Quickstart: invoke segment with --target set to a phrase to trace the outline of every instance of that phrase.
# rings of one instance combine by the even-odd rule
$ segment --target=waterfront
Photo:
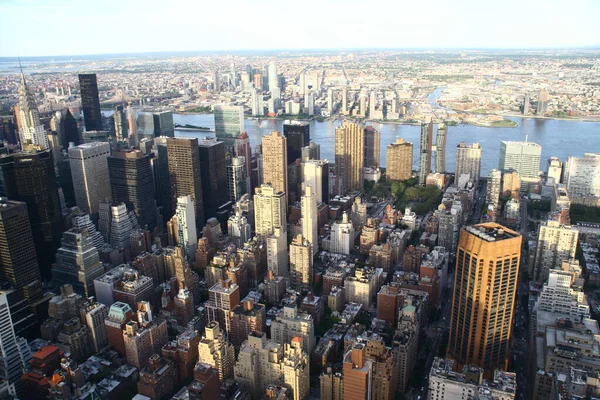
[[[456,153],[455,148],[462,140],[468,143],[479,142],[482,147],[482,175],[488,175],[491,169],[498,167],[500,142],[504,140],[523,141],[527,139],[542,146],[542,155],[541,170],[545,170],[546,159],[554,155],[564,161],[570,156],[581,156],[586,152],[600,152],[600,123],[590,122],[542,119],[517,118],[509,117],[520,125],[514,128],[491,128],[468,125],[449,126],[447,140],[447,171],[454,172]],[[372,123],[374,127],[381,132],[381,165],[386,166],[386,146],[400,137],[414,144],[413,161],[413,169],[417,169],[420,126],[382,123]],[[321,158],[334,161],[335,128],[340,125],[340,121],[318,121],[309,121],[311,140],[321,146]],[[283,120],[275,119],[246,119],[245,128],[250,138],[253,149],[260,144],[261,136],[275,130],[282,131]],[[174,122],[182,125],[189,124],[214,128],[213,114],[174,114]],[[195,137],[200,138],[214,134],[203,132],[176,131],[176,136]]]

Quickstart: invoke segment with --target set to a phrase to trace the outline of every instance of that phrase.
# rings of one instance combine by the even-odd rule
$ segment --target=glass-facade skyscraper
[[[82,110],[83,110],[85,126],[86,131],[98,131],[103,130],[99,96],[96,74],[79,74],[79,78],[81,95]]]
[[[234,106],[216,105],[213,107],[215,123],[215,131],[217,138],[226,142],[227,145],[233,145],[234,139],[239,136],[242,131],[244,131],[244,115],[243,106]]]

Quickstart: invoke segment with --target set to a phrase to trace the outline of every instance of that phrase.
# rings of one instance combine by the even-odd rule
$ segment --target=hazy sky
[[[272,49],[393,48],[511,48],[600,46],[600,0],[504,0],[500,1],[476,0],[397,0],[383,1],[361,0],[49,0],[0,0],[0,56],[33,56],[165,51]]]

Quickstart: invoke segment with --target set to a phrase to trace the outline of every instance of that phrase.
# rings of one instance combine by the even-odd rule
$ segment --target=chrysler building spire
[[[21,81],[18,93],[19,100],[18,105],[17,119],[21,148],[24,148],[26,144],[31,144],[39,146],[43,148],[49,148],[49,142],[43,126],[40,121],[39,113],[34,99],[28,89],[20,60],[19,65],[21,72]]]

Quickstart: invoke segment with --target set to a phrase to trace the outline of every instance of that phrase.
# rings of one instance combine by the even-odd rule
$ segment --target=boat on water
[[[207,127],[197,126],[188,124],[182,125],[175,123],[174,125],[174,129],[176,130],[189,131],[196,131],[213,132],[212,128]]]

